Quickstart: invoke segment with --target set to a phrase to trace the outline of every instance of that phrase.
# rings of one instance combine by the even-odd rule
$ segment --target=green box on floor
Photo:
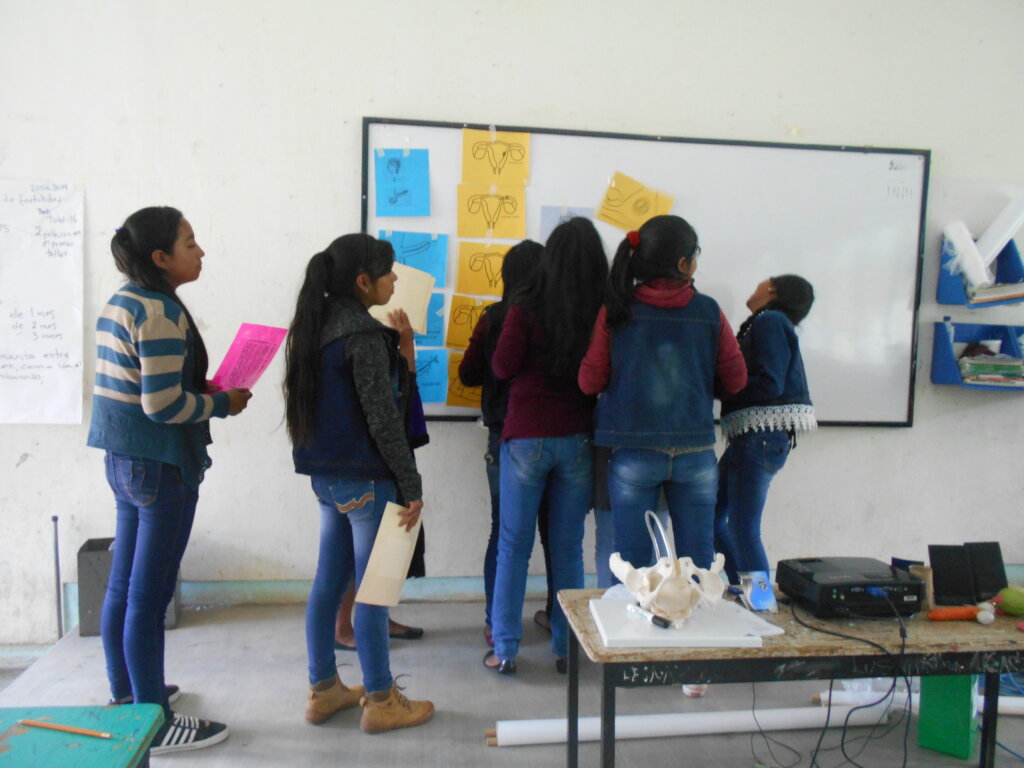
[[[976,675],[955,675],[951,676],[925,676],[921,678],[920,705],[918,724],[918,746],[952,755],[965,760],[971,758],[977,746],[979,725],[975,697],[978,679]]]

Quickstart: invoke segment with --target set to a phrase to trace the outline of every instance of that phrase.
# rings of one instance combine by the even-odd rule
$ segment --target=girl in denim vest
[[[807,280],[795,275],[781,275],[761,282],[746,303],[752,313],[741,325],[738,336],[749,374],[747,386],[722,402],[721,427],[729,444],[719,462],[719,485],[715,525],[716,547],[726,555],[726,571],[732,583],[739,583],[742,573],[763,572],[766,581],[769,565],[761,536],[761,517],[772,478],[784,465],[798,433],[815,429],[816,422],[795,328],[809,312],[814,299],[813,288]]]
[[[585,519],[590,507],[592,483],[592,418],[594,399],[580,391],[575,378],[600,304],[608,266],[599,234],[589,220],[577,217],[557,226],[548,239],[539,267],[509,308],[491,363],[495,377],[511,380],[507,411],[503,425],[500,461],[500,530],[492,612],[494,650],[484,657],[485,666],[505,675],[514,672],[522,633],[522,613],[528,568],[541,498],[548,492],[548,537],[551,550],[551,580],[555,590],[583,587],[582,543]],[[556,602],[551,618],[552,644],[558,671],[564,672],[568,641],[567,622]]]
[[[644,511],[656,509],[660,490],[665,492],[678,556],[690,556],[698,567],[709,568],[714,557],[713,526],[717,480],[713,399],[738,392],[746,382],[746,369],[731,328],[714,300],[695,291],[692,279],[699,247],[695,230],[679,216],[656,216],[624,238],[613,260],[605,303],[596,320],[591,343],[578,374],[582,391],[601,395],[595,413],[595,443],[613,449],[608,472],[608,487],[614,520],[616,549],[633,567],[651,566],[652,551],[644,520]]]
[[[388,608],[358,603],[353,621],[364,686],[347,687],[339,680],[334,655],[334,622],[346,587],[353,575],[359,588],[387,502],[403,503],[402,524],[410,531],[423,509],[421,478],[416,468],[406,428],[406,415],[416,387],[413,331],[403,311],[389,313],[390,329],[369,315],[368,307],[387,304],[394,291],[393,246],[362,233],[339,237],[309,261],[286,345],[286,416],[296,472],[308,475],[321,512],[319,559],[305,618],[310,684],[305,716],[308,723],[321,724],[337,711],[362,703],[361,730],[371,733],[418,725],[432,717],[434,707],[430,701],[408,701],[391,676],[388,647]]]
[[[111,248],[117,268],[128,280],[106,304],[97,322],[97,362],[88,445],[106,450],[106,477],[116,500],[117,522],[112,564],[101,617],[101,631],[113,703],[155,703],[163,706],[166,718],[153,740],[151,753],[162,754],[211,746],[227,738],[229,729],[223,724],[175,714],[169,704],[179,688],[164,683],[164,620],[194,521],[199,486],[209,465],[210,418],[240,414],[252,395],[246,390],[211,391],[206,380],[208,357],[198,328],[176,292],[180,286],[199,279],[204,255],[190,225],[179,210],[167,206],[143,208],[129,216],[112,237]]]

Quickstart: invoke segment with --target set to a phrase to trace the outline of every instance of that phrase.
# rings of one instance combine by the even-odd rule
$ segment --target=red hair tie
[[[629,242],[631,247],[634,249],[638,248],[641,240],[639,232],[635,230],[631,230],[626,233],[626,237]]]

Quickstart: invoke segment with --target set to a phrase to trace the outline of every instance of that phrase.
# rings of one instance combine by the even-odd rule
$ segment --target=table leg
[[[984,673],[984,702],[982,716],[981,745],[979,765],[983,768],[993,768],[996,744],[996,730],[998,715],[998,705],[1000,681],[1000,673]]]
[[[568,682],[567,699],[567,768],[578,768],[578,760],[579,744],[578,739],[579,719],[579,644],[575,632],[570,629],[567,663]]]
[[[615,713],[616,707],[615,702],[616,690],[614,682],[614,671],[606,664],[602,664],[601,734],[601,768],[614,768],[615,758]]]

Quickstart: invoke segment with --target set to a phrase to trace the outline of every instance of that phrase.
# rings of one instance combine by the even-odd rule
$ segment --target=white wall
[[[938,231],[953,216],[981,229],[999,210],[1003,185],[1024,185],[1019,31],[1024,25],[1024,6],[1014,0],[905,0],[648,1],[396,2],[229,0],[106,0],[86,5],[68,0],[0,0],[0,178],[75,181],[86,190],[86,351],[93,346],[92,318],[119,283],[107,246],[114,227],[142,205],[168,203],[184,209],[208,255],[202,280],[184,292],[216,361],[241,320],[285,325],[305,260],[336,235],[359,229],[360,117],[367,115],[732,139],[925,148],[933,150],[914,428],[907,429],[831,428],[803,439],[772,491],[765,526],[770,558],[822,554],[925,557],[927,543],[999,539],[1008,563],[1024,563],[1019,519],[1024,395],[934,386],[929,382],[931,322],[946,313],[967,320],[968,312],[935,305]],[[182,577],[187,580],[267,580],[312,578],[318,522],[307,484],[292,473],[282,419],[278,363],[259,386],[246,414],[214,425],[213,459]],[[39,643],[55,637],[51,514],[60,514],[63,578],[75,582],[75,550],[85,539],[113,534],[113,512],[99,453],[84,446],[88,417],[82,426],[0,425],[0,643]],[[423,463],[431,575],[479,575],[488,517],[482,459],[484,432],[470,424],[434,424]],[[992,310],[984,316],[1024,326],[1024,306]],[[853,291],[873,289],[867,273]],[[86,367],[86,414],[93,371]]]

